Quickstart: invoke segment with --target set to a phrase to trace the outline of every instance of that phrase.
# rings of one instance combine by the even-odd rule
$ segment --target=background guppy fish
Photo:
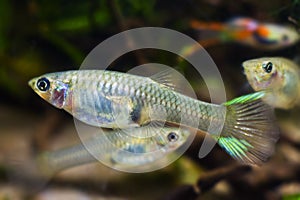
[[[206,38],[201,39],[199,43],[203,45],[224,42],[236,42],[261,50],[267,50],[269,51],[281,49],[295,44],[299,41],[300,37],[296,29],[290,26],[279,24],[263,22],[258,21],[254,19],[247,17],[238,17],[230,20],[224,23],[218,22],[204,22],[193,20],[190,23],[193,28],[202,32],[208,32]]]
[[[93,137],[86,140],[81,144],[76,145],[53,151],[43,152],[37,155],[35,162],[31,162],[31,164],[23,164],[25,167],[33,169],[32,173],[45,178],[51,178],[51,176],[58,172],[68,168],[100,160],[106,164],[117,168],[123,171],[135,169],[144,169],[143,167],[149,167],[156,164],[162,159],[167,162],[168,156],[185,143],[191,135],[189,130],[175,127],[165,127],[161,128],[145,126],[146,127],[126,129],[126,132],[122,130],[104,130],[99,133],[99,132]],[[152,136],[145,138],[133,137],[125,133],[130,132],[133,135],[147,134],[149,132]]]
[[[193,29],[198,31],[199,37],[198,41],[203,47],[207,47],[222,43],[234,42],[260,50],[272,51],[286,48],[290,46],[294,45],[299,42],[300,37],[296,29],[291,26],[273,23],[261,22],[249,17],[237,17],[224,22],[207,22],[195,20],[191,20],[190,24]],[[184,49],[183,53],[186,57],[198,50],[199,46],[191,46]]]
[[[281,57],[265,57],[248,60],[243,63],[244,71],[248,81],[252,88],[256,91],[261,91],[263,90],[268,91],[266,96],[263,99],[270,105],[275,107],[284,109],[288,109],[292,108],[297,105],[300,105],[300,76],[299,66],[291,60]]]
[[[46,74],[31,80],[29,84],[37,94],[50,103],[57,107],[65,110],[81,121],[94,126],[110,128],[123,128],[141,127],[153,121],[162,121],[181,125],[196,128],[209,134],[232,156],[236,159],[248,163],[258,164],[267,159],[273,153],[274,145],[278,138],[278,130],[274,122],[273,110],[267,105],[260,100],[264,93],[260,92],[240,97],[232,100],[221,105],[212,104],[200,101],[181,94],[169,87],[153,80],[150,78],[117,72],[98,70],[81,70],[77,71],[72,71],[58,72]],[[208,132],[209,123],[212,122],[212,129]],[[222,128],[220,136],[216,134]],[[224,120],[224,126],[221,125]]]

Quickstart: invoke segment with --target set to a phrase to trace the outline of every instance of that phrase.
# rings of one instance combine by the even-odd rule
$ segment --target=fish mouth
[[[35,79],[30,79],[32,80],[28,81],[28,84],[33,90],[36,83],[36,79],[34,78]]]

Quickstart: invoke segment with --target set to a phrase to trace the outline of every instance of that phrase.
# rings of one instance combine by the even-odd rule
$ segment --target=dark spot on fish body
[[[142,106],[140,105],[136,105],[138,106],[134,106],[132,112],[130,113],[131,119],[133,122],[138,123],[140,121],[141,115]]]
[[[130,115],[132,122],[141,126],[143,126],[151,122],[150,111],[151,108],[149,106],[142,103],[135,103],[135,106],[132,107],[132,111],[131,111]]]
[[[282,37],[282,41],[287,42],[289,41],[289,39],[288,35],[284,34]]]
[[[110,157],[110,161],[112,165],[116,165],[117,163],[117,161],[112,157]]]

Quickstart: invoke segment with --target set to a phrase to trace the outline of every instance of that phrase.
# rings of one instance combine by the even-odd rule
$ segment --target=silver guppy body
[[[81,71],[71,71],[54,73],[50,78],[63,82],[67,88],[62,107],[76,118],[90,125],[108,128],[126,128],[142,126],[152,121],[166,121],[187,126],[196,128],[203,131],[207,131],[210,122],[214,122],[215,128],[220,127],[221,123],[225,118],[226,108],[222,105],[215,105],[200,101],[178,93],[170,88],[149,78],[109,71],[93,70],[83,70]]]

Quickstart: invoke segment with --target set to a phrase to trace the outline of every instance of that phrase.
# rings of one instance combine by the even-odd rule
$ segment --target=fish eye
[[[284,34],[282,37],[283,42],[284,41],[288,41],[289,39],[288,35]]]
[[[174,142],[178,140],[178,135],[174,132],[170,132],[167,137],[170,142]]]
[[[50,88],[50,83],[48,79],[43,77],[44,78],[40,78],[37,82],[37,84],[36,84],[38,89],[41,91],[45,92],[46,91]]]
[[[271,62],[266,62],[268,63],[264,63],[262,64],[262,68],[263,68],[265,72],[270,73],[271,72],[273,67],[273,63]]]

